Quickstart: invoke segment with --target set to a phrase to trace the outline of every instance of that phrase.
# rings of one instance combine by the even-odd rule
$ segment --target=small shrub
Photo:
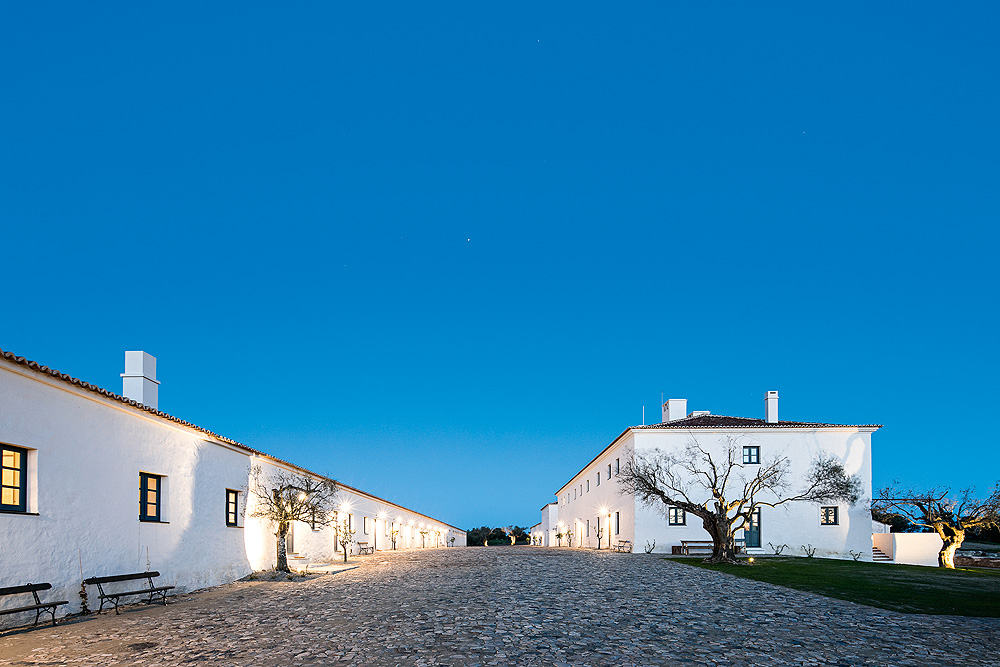
[[[802,550],[808,558],[814,557],[817,548],[810,544],[807,545],[802,545],[801,548]]]
[[[776,556],[781,555],[784,549],[788,548],[788,545],[786,544],[775,545],[769,542],[768,544],[771,549]]]
[[[852,557],[854,561],[859,561],[861,556],[863,552],[854,552],[853,550],[849,550],[849,552]]]
[[[656,544],[655,539],[651,544],[647,539],[646,544],[644,548],[646,554],[651,554],[655,548]]]

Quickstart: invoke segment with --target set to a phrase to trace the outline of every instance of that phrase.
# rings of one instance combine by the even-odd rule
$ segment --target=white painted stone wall
[[[178,593],[233,581],[257,569],[272,568],[276,559],[274,528],[248,514],[241,515],[238,527],[226,527],[226,489],[240,491],[241,510],[247,505],[250,467],[257,462],[269,470],[282,465],[188,427],[0,358],[0,442],[28,449],[28,514],[0,513],[0,587],[47,581],[53,585],[46,598],[71,600],[59,613],[78,612],[81,578],[153,570],[161,571],[160,584],[175,585]],[[426,545],[443,545],[454,535],[456,546],[465,546],[465,532],[346,486],[338,497],[349,505],[359,540],[376,541],[374,517],[382,511],[398,522],[412,523],[416,533],[399,548],[420,546],[419,525],[430,531]],[[296,550],[308,561],[336,559],[332,529],[312,531],[307,523],[295,525]],[[139,472],[162,475],[161,523],[139,522]],[[21,606],[26,602],[14,596],[0,599],[0,609]],[[0,616],[0,628],[24,622],[24,617]],[[378,549],[392,548],[379,521]],[[368,536],[363,534],[365,515],[370,519]],[[97,588],[91,587],[92,608]]]
[[[873,544],[888,556],[892,558],[894,563],[936,567],[938,563],[938,555],[943,545],[941,538],[935,533],[878,533],[873,535]]]
[[[558,503],[549,503],[541,509],[541,520],[540,524],[543,537],[543,541],[542,546],[556,546],[557,542],[555,535],[559,531],[558,527],[559,517]]]
[[[812,544],[818,557],[851,558],[850,551],[861,552],[861,560],[871,561],[872,520],[865,502],[871,499],[871,429],[853,428],[802,429],[796,428],[763,428],[759,429],[663,430],[635,429],[621,440],[632,442],[636,451],[645,452],[658,448],[676,452],[694,437],[704,447],[719,450],[723,436],[738,437],[742,444],[759,446],[761,459],[764,463],[778,456],[787,457],[790,463],[789,476],[794,488],[800,488],[816,455],[832,455],[842,462],[848,474],[857,474],[862,484],[863,499],[853,507],[843,503],[791,503],[775,508],[762,508],[760,553],[771,553],[768,543],[776,545],[787,544],[784,555],[803,555],[802,546]],[[656,541],[656,552],[669,552],[672,545],[679,545],[681,540],[709,540],[709,536],[697,518],[688,514],[686,526],[667,526],[666,508],[639,506],[636,511],[635,530],[637,550],[648,541]],[[820,506],[829,504],[839,506],[839,525],[820,525]]]
[[[623,439],[602,453],[558,491],[559,523],[573,532],[573,548],[598,548],[598,525],[603,529],[600,548],[607,548],[621,540],[635,541],[635,501],[631,495],[622,495],[618,483],[618,471],[626,462],[632,451],[632,439]],[[564,538],[562,545],[567,547],[567,542]]]

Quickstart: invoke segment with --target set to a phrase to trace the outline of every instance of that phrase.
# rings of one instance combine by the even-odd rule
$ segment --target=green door
[[[749,525],[745,526],[744,531],[745,544],[747,548],[759,548],[761,545],[760,518],[760,508],[756,508],[751,515],[751,520]]]

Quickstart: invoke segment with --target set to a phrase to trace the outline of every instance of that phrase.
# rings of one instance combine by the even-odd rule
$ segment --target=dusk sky
[[[886,425],[872,436],[874,482],[987,487],[1000,477],[1000,456],[992,426],[998,414],[997,247],[1000,240],[1000,11],[995,3],[477,3],[168,3],[6,3],[0,10],[0,215],[4,253],[0,347],[119,393],[125,349],[143,349],[158,358],[160,410],[458,526],[534,524],[556,490],[629,425],[659,421],[661,398],[687,398],[689,410],[763,418],[765,391],[779,390],[781,419]]]

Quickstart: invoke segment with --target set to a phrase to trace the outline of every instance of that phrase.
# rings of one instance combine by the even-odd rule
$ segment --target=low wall
[[[873,545],[887,555],[891,557],[894,563],[927,566],[937,566],[938,554],[943,544],[941,538],[935,533],[877,533],[872,535]]]

